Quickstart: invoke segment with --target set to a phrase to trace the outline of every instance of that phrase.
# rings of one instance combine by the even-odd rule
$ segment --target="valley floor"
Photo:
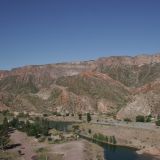
[[[21,145],[17,145],[17,147],[9,151],[14,152],[22,151],[21,152],[21,156],[19,156],[19,160],[32,160],[37,154],[41,154],[46,156],[48,159],[49,160],[91,160],[89,159],[95,160],[99,159],[100,160],[104,160],[103,156],[104,158],[103,148],[95,144],[93,144],[84,140],[80,140],[74,141],[69,142],[60,144],[48,144],[47,142],[41,143],[37,142],[37,140],[36,139],[32,137],[28,137],[25,133],[20,132],[16,130],[15,132],[11,134],[11,137],[12,143],[16,144],[20,144]],[[43,153],[38,153],[37,151],[43,148],[44,149]]]
[[[137,123],[136,125],[130,124],[120,125],[118,124],[117,126],[114,122],[114,125],[110,124],[106,124],[102,123],[103,124],[97,123],[99,124],[94,123],[90,124],[84,123],[86,124],[81,124],[81,130],[83,130],[86,135],[89,129],[91,129],[93,135],[95,133],[100,133],[106,136],[115,136],[116,138],[117,144],[119,145],[132,147],[140,149],[137,153],[140,154],[149,154],[157,158],[155,159],[158,160],[160,159],[160,128],[155,127],[157,126],[152,126],[151,128],[144,126],[146,127],[140,127],[140,124]]]

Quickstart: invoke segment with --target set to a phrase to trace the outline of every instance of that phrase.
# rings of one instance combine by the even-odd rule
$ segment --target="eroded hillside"
[[[98,112],[107,113],[113,115],[117,114],[119,118],[129,117],[132,115],[133,119],[138,114],[142,114],[146,115],[150,114],[157,115],[160,111],[159,102],[160,96],[160,89],[159,85],[160,81],[160,55],[147,56],[143,55],[142,56],[130,57],[117,57],[101,58],[95,61],[91,61],[72,63],[51,64],[38,66],[27,66],[11,70],[12,71],[0,71],[0,109],[8,108],[12,110],[22,110],[41,112],[53,111],[76,112]]]

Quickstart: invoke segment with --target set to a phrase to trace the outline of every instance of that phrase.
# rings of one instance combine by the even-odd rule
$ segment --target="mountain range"
[[[107,113],[105,114],[116,116],[121,119],[126,118],[134,119],[138,115],[151,115],[155,116],[160,113],[160,54],[153,55],[141,55],[133,57],[127,56],[119,56],[105,57],[95,60],[79,62],[64,63],[41,65],[33,65],[21,67],[10,70],[0,70],[0,110],[7,109],[16,111],[41,112],[39,113],[58,112],[81,113],[89,112],[94,113]]]

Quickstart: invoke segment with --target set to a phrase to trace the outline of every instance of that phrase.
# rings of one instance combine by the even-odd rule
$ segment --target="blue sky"
[[[155,53],[160,52],[160,0],[0,0],[0,69],[5,69],[32,64],[41,64],[71,61],[95,59],[99,57],[117,55],[131,55],[131,56],[144,53]]]

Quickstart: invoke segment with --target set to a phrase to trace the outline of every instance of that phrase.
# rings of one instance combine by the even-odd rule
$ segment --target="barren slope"
[[[123,57],[113,57],[103,58],[93,61],[53,64],[34,66],[27,66],[14,69],[10,71],[0,71],[0,108],[2,109],[8,107],[15,110],[26,110],[30,111],[32,110],[42,112],[60,110],[58,111],[81,112],[91,111],[94,112],[103,112],[115,114],[119,111],[118,116],[123,118],[132,114],[134,117],[138,114],[142,114],[146,115],[150,114],[157,115],[160,111],[159,102],[160,96],[159,82],[160,78],[160,54],[155,55],[144,55],[133,57],[121,56]]]

